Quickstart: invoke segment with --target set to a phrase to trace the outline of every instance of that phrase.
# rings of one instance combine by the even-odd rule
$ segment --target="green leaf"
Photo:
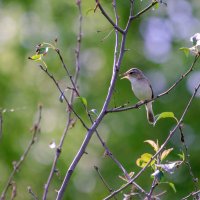
[[[155,9],[158,9],[159,7],[159,3],[156,3],[154,6]]]
[[[157,115],[155,118],[154,127],[156,123],[161,119],[168,118],[172,118],[176,120],[177,123],[178,121],[173,112],[162,112],[162,113]]]
[[[185,161],[185,155],[183,151],[182,154],[178,154],[179,157],[184,161]]]
[[[151,145],[156,152],[158,151],[159,147],[158,143],[157,145],[153,140],[145,140],[147,141],[143,141]]]
[[[187,58],[190,52],[190,49],[186,47],[181,47],[180,50],[183,51],[186,56]]]
[[[42,57],[42,54],[36,54],[28,58],[35,61],[40,61]]]
[[[141,157],[136,160],[137,167],[138,166],[142,168],[144,168],[149,161],[150,161],[153,155],[148,153],[145,153],[141,155]],[[152,165],[155,163],[155,160],[151,160],[153,161],[149,164]]]
[[[78,99],[80,99],[84,106],[87,108],[87,101],[85,97],[78,97]]]
[[[168,182],[169,186],[172,188],[175,193],[176,193],[176,189],[174,184],[172,182]]]
[[[44,54],[47,54],[48,50],[48,47],[44,47],[42,48],[38,48],[36,52],[37,52],[38,56],[40,54],[46,55]]]
[[[173,149],[174,148],[169,148],[171,149],[164,150],[161,155],[161,161],[164,160]]]

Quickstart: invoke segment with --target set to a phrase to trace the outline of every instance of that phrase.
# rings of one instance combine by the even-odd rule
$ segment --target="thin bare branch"
[[[139,17],[150,9],[157,4],[159,3],[157,2],[159,1],[156,0],[152,1],[152,3],[138,13],[134,16],[131,17],[131,21],[132,20]]]
[[[34,200],[39,200],[39,199],[32,190],[32,189],[29,185],[27,188],[28,192],[32,197]]]
[[[123,34],[124,33],[123,29],[122,29],[118,26],[119,25],[115,23],[108,15],[101,5],[99,1],[100,0],[96,0],[96,9],[98,7],[99,8],[101,12],[114,28],[118,31]]]
[[[40,126],[42,110],[42,106],[40,104],[39,108],[39,112],[37,121],[33,126],[31,130],[33,133],[32,132],[32,137],[27,147],[24,152],[20,158],[17,162],[15,162],[13,170],[9,177],[4,189],[1,195],[0,200],[4,200],[5,198],[5,196],[8,190],[10,185],[12,185],[11,183],[13,179],[14,176],[20,168],[27,157],[29,152],[30,152],[31,147],[32,147],[35,142],[37,135],[40,131]]]
[[[181,135],[181,141],[184,149],[185,155],[185,163],[188,167],[189,172],[191,177],[194,184],[194,188],[196,192],[198,189],[198,178],[196,178],[192,170],[192,167],[190,163],[190,157],[188,148],[185,142],[184,134],[183,131],[182,126],[179,126],[179,130]]]
[[[165,91],[162,93],[158,95],[151,100],[148,100],[143,102],[139,102],[136,104],[135,105],[126,107],[125,105],[120,106],[115,108],[110,109],[106,111],[107,113],[120,112],[129,110],[133,109],[137,109],[141,106],[151,101],[153,101],[165,95],[170,93],[186,76],[191,72],[192,72],[196,63],[199,58],[199,55],[197,55],[194,60],[189,69],[182,75],[180,77],[174,84]]]
[[[79,96],[79,93],[77,89],[77,83],[78,77],[80,70],[80,52],[82,36],[82,17],[81,0],[77,0],[77,4],[79,12],[79,30],[77,38],[77,45],[75,53],[76,53],[76,71],[74,77],[74,78],[70,75],[60,53],[60,51],[57,52],[60,58],[64,68],[66,69],[67,74],[69,77],[73,86],[73,90],[71,92],[70,103],[68,104],[72,105],[73,102],[75,97],[75,94]],[[49,176],[46,184],[45,185],[45,189],[43,195],[43,200],[46,200],[47,198],[48,190],[52,179],[56,169],[57,162],[59,158],[63,144],[64,141],[71,125],[72,119],[72,109],[69,109],[67,119],[66,126],[64,130],[55,154],[54,159]]]
[[[73,77],[70,73],[66,65],[67,64],[65,64],[59,49],[56,49],[57,54],[58,54],[61,61],[64,69],[66,70],[68,77],[69,77],[75,91],[78,97],[79,96],[80,96],[75,83],[73,79]]]
[[[71,109],[75,115],[80,121],[84,127],[84,128],[88,130],[89,129],[85,123],[75,110],[73,109],[72,105],[71,105],[61,89],[58,83],[54,77],[48,70],[47,68],[42,66],[43,65],[39,65],[42,70],[47,74],[49,78],[51,78],[54,83],[55,84],[57,88],[60,92],[67,104],[70,110]]]
[[[110,187],[107,182],[106,182],[104,178],[100,172],[98,167],[96,166],[94,166],[94,168],[97,172],[102,182],[108,190],[110,193],[114,190],[111,188]],[[115,197],[114,195],[114,199],[118,199]]]
[[[193,197],[198,195],[198,198],[196,199],[199,199],[199,195],[200,191],[199,189],[198,191],[190,193],[190,194],[185,197],[184,197],[180,200],[188,200],[189,197]]]

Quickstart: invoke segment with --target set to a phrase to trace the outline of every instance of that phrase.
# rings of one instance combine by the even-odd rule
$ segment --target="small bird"
[[[131,83],[131,85],[133,92],[137,98],[141,101],[150,100],[154,97],[152,87],[148,79],[143,73],[142,71],[136,68],[132,68],[123,74],[121,79],[125,79],[124,78],[128,79]],[[155,120],[153,111],[152,106],[152,102],[149,102],[145,104],[145,105],[147,113],[147,118],[149,123],[152,124],[153,124]]]

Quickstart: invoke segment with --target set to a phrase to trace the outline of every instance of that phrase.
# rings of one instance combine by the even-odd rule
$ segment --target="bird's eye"
[[[128,74],[133,74],[133,71],[132,71]]]

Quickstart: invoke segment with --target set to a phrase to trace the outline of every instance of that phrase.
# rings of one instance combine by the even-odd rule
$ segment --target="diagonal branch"
[[[132,20],[139,17],[150,9],[155,5],[158,4],[158,0],[154,0],[153,2],[152,0],[152,3],[138,13],[134,16],[131,17],[131,21]]]
[[[58,83],[54,77],[48,70],[47,68],[42,66],[43,65],[39,65],[42,70],[50,77],[48,78],[51,78],[55,84],[58,90],[59,90],[67,104],[70,110],[71,109],[75,115],[80,121],[86,130],[90,130],[89,129],[85,123],[75,110],[73,109],[72,105],[71,105],[61,89]]]
[[[119,189],[115,191],[105,198],[104,200],[107,200],[111,198],[115,195],[117,194],[126,188],[142,174],[150,164],[155,157],[161,153],[161,152],[165,147],[169,141],[173,136],[174,135],[176,130],[178,129],[182,122],[185,116],[188,111],[189,107],[190,107],[193,100],[196,95],[198,90],[199,90],[200,86],[200,82],[195,89],[193,94],[188,103],[186,106],[186,107],[182,115],[177,124],[174,128],[175,129],[171,130],[168,136],[164,142],[161,146],[159,150],[154,155],[146,165],[146,166],[139,171],[130,182],[125,185]]]
[[[98,7],[99,8],[101,12],[104,16],[116,30],[123,34],[124,33],[123,29],[122,29],[118,26],[119,25],[115,23],[108,15],[101,5],[99,1],[100,0],[96,0],[96,9]]]

